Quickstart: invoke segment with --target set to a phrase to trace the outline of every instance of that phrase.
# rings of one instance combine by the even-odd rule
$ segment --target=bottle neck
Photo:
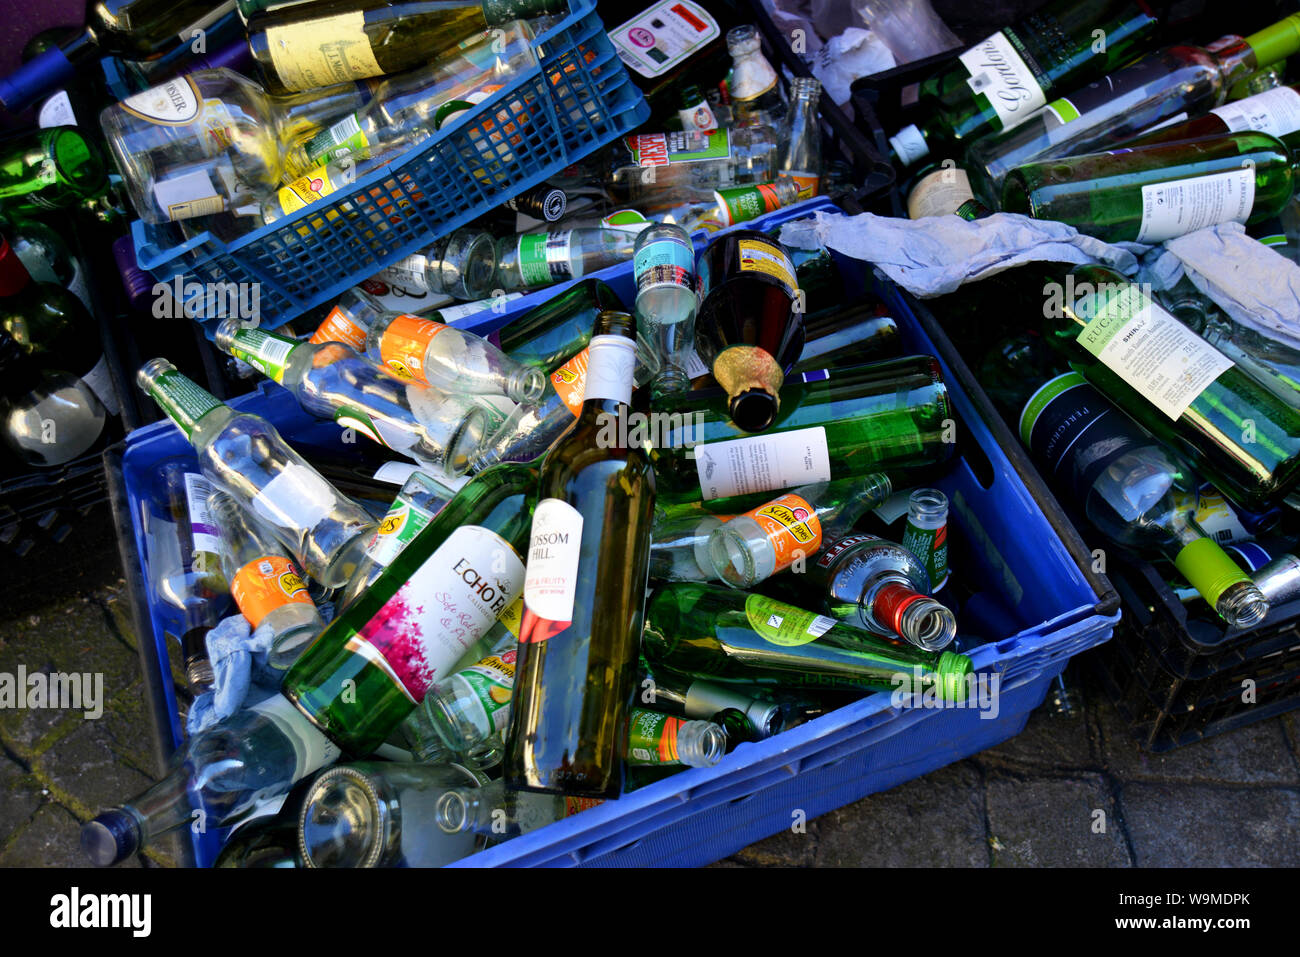
[[[580,418],[585,422],[591,422],[612,415],[618,415],[630,406],[636,362],[635,341],[620,334],[594,335],[589,345],[584,397]]]
[[[187,439],[191,439],[199,421],[213,411],[226,408],[225,404],[182,374],[174,370],[165,370],[153,377],[146,390],[154,399],[165,414],[181,429]]]
[[[295,377],[290,370],[297,357],[317,350],[323,346],[312,347],[288,337],[257,329],[240,328],[233,320],[228,320],[217,333],[216,339],[217,345],[229,354],[251,365],[278,384],[285,384],[287,377],[291,382]]]

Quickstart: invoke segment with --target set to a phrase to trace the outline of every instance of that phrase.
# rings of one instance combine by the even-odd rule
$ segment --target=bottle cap
[[[1293,14],[1245,38],[1247,43],[1254,51],[1256,65],[1269,64],[1286,58],[1300,51],[1300,14]]]
[[[0,236],[0,297],[14,296],[30,285],[32,280],[28,271],[15,251],[11,247],[6,238]]]
[[[889,138],[890,145],[903,165],[911,165],[928,155],[930,151],[923,135],[915,125],[908,125]]]
[[[49,50],[23,65],[4,79],[0,79],[0,103],[12,114],[21,113],[38,100],[52,93],[59,88],[68,84],[75,76],[75,68],[60,48]]]
[[[127,234],[116,239],[112,246],[113,257],[121,276],[124,289],[131,307],[140,311],[149,311],[153,298],[153,290],[156,284],[153,276],[139,267],[132,237]]]
[[[545,222],[554,222],[562,218],[567,208],[567,194],[560,188],[542,185],[526,191],[506,202],[507,208]]]
[[[959,702],[967,698],[967,677],[972,671],[972,662],[968,656],[954,652],[944,651],[940,655],[936,670],[936,686],[938,694],[946,701]]]
[[[139,833],[135,820],[124,811],[114,809],[104,813],[82,826],[80,837],[81,848],[96,866],[107,867],[119,863],[134,854],[139,848]]]
[[[1180,550],[1174,560],[1175,566],[1184,577],[1206,600],[1212,607],[1216,606],[1220,597],[1227,588],[1236,583],[1249,581],[1248,576],[1213,539],[1202,538],[1189,543]]]

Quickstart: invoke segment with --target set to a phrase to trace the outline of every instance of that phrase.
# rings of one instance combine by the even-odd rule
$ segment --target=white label
[[[908,216],[913,219],[952,214],[964,203],[974,198],[967,173],[960,169],[942,169],[927,175],[914,188],[908,198]]]
[[[779,490],[831,479],[829,453],[824,426],[781,433],[715,442],[695,447],[696,464],[703,498],[707,500],[735,495]]]
[[[1254,198],[1255,178],[1253,169],[1247,168],[1142,187],[1143,210],[1141,226],[1135,241],[1148,244],[1160,243],[1210,226],[1231,221],[1244,224],[1252,211]]]
[[[688,131],[711,132],[718,129],[718,122],[707,100],[702,100],[697,105],[687,108],[679,109],[678,116],[684,130]]]
[[[687,0],[659,0],[636,17],[609,31],[609,36],[624,63],[645,78],[657,77],[672,69],[702,47],[720,35],[720,29],[713,17],[698,4]]]
[[[1130,285],[1108,296],[1099,309],[1095,308],[1097,293],[1089,294],[1075,303],[1080,316],[1093,316],[1078,337],[1078,342],[1171,419],[1177,420],[1196,397],[1224,371],[1233,366],[1233,362]]]
[[[314,527],[329,515],[334,506],[335,494],[331,486],[311,468],[290,462],[260,490],[251,502],[252,509],[260,518],[282,529],[308,530]]]
[[[1233,133],[1247,130],[1263,132],[1280,138],[1300,129],[1300,94],[1289,87],[1279,87],[1211,110],[1210,112],[1220,117]]]
[[[249,710],[258,712],[275,725],[292,745],[295,762],[293,777],[295,782],[323,767],[333,763],[341,757],[341,750],[327,738],[282,694],[277,693],[263,701],[251,706]]]
[[[203,104],[203,100],[192,80],[187,77],[180,77],[123,100],[120,105],[126,112],[147,121],[164,125],[185,125],[197,119]]]
[[[577,509],[560,499],[549,498],[541,501],[535,509],[530,537],[528,561],[523,593],[526,607],[536,616],[551,622],[572,622],[583,528],[583,517]]]
[[[96,396],[107,413],[111,415],[118,415],[120,411],[113,385],[106,357],[101,357],[92,370],[82,377],[82,381]]]
[[[372,476],[375,480],[400,486],[404,484],[413,472],[420,471],[420,467],[413,463],[390,461],[381,466]]]
[[[214,186],[206,171],[200,169],[154,183],[153,189],[158,206],[172,221],[220,213],[225,207],[225,202]]]
[[[1046,105],[1045,95],[1032,72],[1004,34],[999,32],[964,53],[959,58],[970,74],[967,81],[973,93],[985,95],[1002,123],[1003,129],[1010,129],[1022,123],[1038,110]]]
[[[38,119],[39,128],[47,128],[63,126],[77,126],[76,119],[67,90],[62,90],[50,97],[40,108]]]
[[[806,629],[806,633],[816,638],[819,638],[839,623],[836,619],[824,616],[818,615],[813,620]]]
[[[630,405],[636,361],[635,341],[620,335],[601,335],[591,338],[588,353],[588,367],[585,385],[584,401],[594,399],[611,400]]]
[[[524,293],[514,292],[500,296],[471,302],[460,303],[438,309],[439,317],[445,324],[452,324],[459,320],[493,308],[499,303],[503,304],[522,297]]]
[[[901,162],[905,165],[910,165],[929,155],[929,147],[923,135],[915,125],[907,125],[888,141]]]
[[[377,278],[390,285],[414,295],[426,295],[429,291],[426,273],[428,258],[421,254],[415,254],[388,267],[378,274]]]
[[[186,472],[184,476],[186,491],[186,497],[194,550],[198,552],[206,552],[220,555],[222,551],[217,524],[210,515],[208,503],[213,487],[207,479],[198,473]]]
[[[694,379],[710,373],[710,369],[699,356],[697,351],[692,346],[685,356],[685,367],[684,371],[689,378]]]

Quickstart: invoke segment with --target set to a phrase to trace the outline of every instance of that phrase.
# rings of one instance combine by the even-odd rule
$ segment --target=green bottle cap
[[[1219,599],[1225,590],[1235,584],[1249,581],[1248,575],[1210,538],[1201,538],[1183,547],[1175,558],[1174,565],[1185,578],[1212,607],[1217,607]]]
[[[957,702],[965,700],[967,693],[967,677],[972,671],[972,663],[970,658],[963,654],[947,651],[943,651],[940,656],[936,670],[936,690],[943,700]]]
[[[1257,65],[1272,63],[1292,55],[1300,50],[1300,14],[1294,14],[1245,38],[1247,43],[1255,53],[1255,61]]]

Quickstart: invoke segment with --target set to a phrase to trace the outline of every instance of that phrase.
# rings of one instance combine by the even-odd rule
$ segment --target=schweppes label
[[[793,493],[788,493],[746,514],[762,528],[776,555],[776,571],[784,570],[798,559],[807,557],[820,549],[822,536],[820,523],[813,506],[801,497]]]

